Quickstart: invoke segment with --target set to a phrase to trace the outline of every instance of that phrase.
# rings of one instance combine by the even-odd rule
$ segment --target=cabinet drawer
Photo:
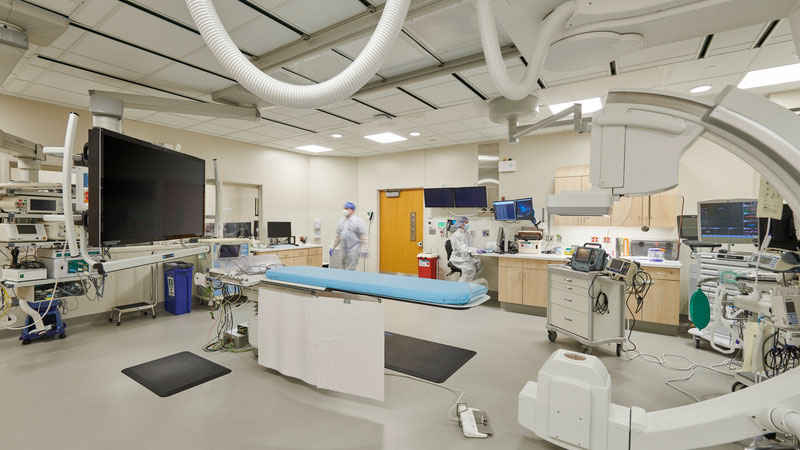
[[[585,290],[587,290],[590,284],[590,280],[580,279],[575,277],[571,275],[564,275],[556,273],[550,273],[550,281],[554,283],[561,283],[570,286],[574,286],[577,288],[582,288]]]
[[[649,273],[653,279],[666,280],[673,280],[680,281],[680,269],[659,268],[653,267],[644,267],[645,271]]]
[[[314,247],[316,248],[312,248],[308,249],[308,255],[311,256],[321,256],[323,252],[322,249],[323,251],[322,247]]]
[[[295,250],[295,257],[299,256],[306,257],[304,256],[309,256],[309,250],[307,249],[297,249],[299,250]]]
[[[523,268],[524,264],[524,260],[517,258],[499,257],[498,266],[500,267],[519,268]]]
[[[558,327],[587,339],[589,332],[588,325],[588,314],[575,311],[557,304],[551,305],[548,313],[549,317],[549,321],[551,325]]]
[[[551,281],[550,288],[566,293],[585,296],[588,297],[588,288],[584,288],[581,286],[577,286],[570,284],[562,283],[554,281]]]
[[[546,270],[549,262],[548,260],[528,259],[524,260],[524,268],[527,269]]]
[[[579,293],[567,292],[552,287],[549,294],[550,296],[550,305],[558,305],[572,309],[581,312],[588,313],[589,309],[589,297],[584,293]]]

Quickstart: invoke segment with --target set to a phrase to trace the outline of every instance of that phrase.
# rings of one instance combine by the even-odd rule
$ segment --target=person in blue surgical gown
[[[480,260],[472,255],[477,249],[472,246],[472,235],[468,232],[469,224],[468,217],[462,216],[455,221],[454,227],[456,230],[450,238],[452,248],[452,252],[449,261],[461,270],[460,282],[472,282],[476,274],[482,269],[482,264]]]
[[[356,270],[360,258],[366,259],[368,246],[368,232],[365,222],[360,218],[354,215],[355,209],[355,204],[349,201],[345,203],[343,213],[344,217],[340,221],[336,230],[336,235],[332,244],[329,250],[329,255],[333,257],[333,252],[338,246],[340,249],[341,262],[340,268],[348,270]]]

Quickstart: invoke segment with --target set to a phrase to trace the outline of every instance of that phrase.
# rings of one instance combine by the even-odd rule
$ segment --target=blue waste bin
[[[193,264],[184,262],[172,262],[163,264],[164,272],[164,289],[165,307],[166,311],[176,315],[183,314],[191,312],[191,300],[193,289]]]

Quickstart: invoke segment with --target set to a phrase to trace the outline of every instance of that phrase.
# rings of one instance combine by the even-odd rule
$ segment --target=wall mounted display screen
[[[292,235],[291,226],[291,222],[267,222],[267,238],[290,238]]]
[[[426,188],[424,191],[424,195],[425,207],[430,208],[435,208],[439,207],[448,208],[456,207],[455,200],[455,190],[452,188]]]
[[[515,205],[515,201],[511,200],[509,201],[505,201],[493,202],[495,220],[510,221],[516,220]]]
[[[205,217],[205,160],[101,128],[94,128],[89,131],[89,217],[88,222],[89,244],[96,247],[109,246],[203,236]]]
[[[528,220],[533,221],[535,220],[534,215],[533,202],[532,198],[521,199],[515,200],[516,220]]]
[[[455,194],[455,207],[472,207],[483,208],[488,206],[487,199],[487,192],[485,186],[475,186],[471,187],[466,187],[454,188]]]

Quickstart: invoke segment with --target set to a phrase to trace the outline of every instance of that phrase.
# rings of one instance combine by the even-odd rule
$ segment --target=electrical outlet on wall
[[[490,230],[488,230],[484,229],[483,231],[482,229],[482,236],[485,237],[489,237],[490,233]]]

